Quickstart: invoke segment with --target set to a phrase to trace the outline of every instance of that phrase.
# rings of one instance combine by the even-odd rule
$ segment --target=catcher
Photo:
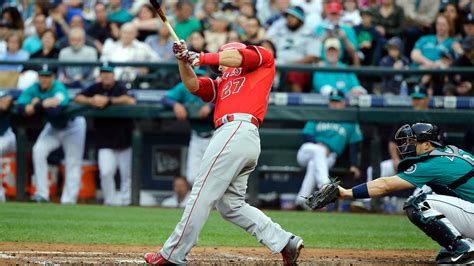
[[[434,125],[427,123],[417,123],[412,125],[405,125],[399,128],[395,136],[398,150],[403,159],[398,166],[398,171],[396,175],[389,177],[384,177],[346,189],[339,186],[339,182],[332,182],[310,196],[306,203],[313,209],[322,207],[338,198],[345,199],[361,199],[381,196],[394,191],[419,187],[426,185],[430,186],[433,191],[420,193],[411,197],[405,202],[404,209],[410,221],[443,247],[436,258],[436,263],[448,263],[463,264],[474,263],[474,244],[471,239],[474,238],[474,180],[474,156],[454,146],[442,146],[439,142],[438,128]]]

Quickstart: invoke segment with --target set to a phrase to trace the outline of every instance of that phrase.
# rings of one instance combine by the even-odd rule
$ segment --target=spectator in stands
[[[422,36],[428,33],[432,26],[435,21],[438,11],[439,11],[440,1],[426,0],[419,0],[415,1],[411,0],[398,0],[398,5],[403,8],[405,21],[404,27],[405,47],[406,55],[409,56],[409,52],[413,49],[415,42]]]
[[[49,202],[48,183],[48,166],[47,157],[53,151],[62,146],[65,154],[65,162],[66,176],[63,190],[61,198],[61,203],[66,204],[76,204],[81,182],[81,168],[84,149],[86,130],[86,123],[84,117],[67,118],[60,115],[62,111],[69,103],[69,96],[66,87],[60,82],[56,80],[54,73],[45,66],[39,73],[39,81],[21,93],[17,102],[20,114],[30,117],[41,113],[48,121],[40,134],[33,147],[33,152],[34,182],[36,185],[36,192],[32,199],[37,202]]]
[[[463,52],[461,46],[455,39],[451,37],[454,31],[450,24],[448,19],[444,15],[440,14],[436,20],[436,35],[429,35],[421,37],[416,43],[414,48],[411,54],[411,58],[416,65],[422,68],[438,68],[442,67],[441,56],[445,51],[454,54],[462,54]]]
[[[390,159],[385,160],[380,163],[380,176],[385,177],[392,176],[396,174],[398,164],[400,163],[401,159],[397,146],[396,142],[393,138],[395,134],[399,127],[397,126],[391,129],[393,134],[390,134],[391,137],[388,143],[388,151]],[[412,100],[412,110],[426,110],[429,108],[429,104],[430,98],[427,92],[427,88],[422,85],[416,84],[410,84],[410,96]],[[367,182],[373,180],[373,169],[370,165],[367,170]]]
[[[322,5],[323,0],[310,0],[312,1],[304,0],[292,0],[290,1],[293,6],[300,6],[304,11],[306,15],[305,16],[305,21],[304,25],[310,29],[313,30],[321,23],[322,19],[323,7],[323,3]]]
[[[305,14],[302,8],[297,6],[292,6],[285,13],[287,19],[282,19],[274,23],[267,31],[266,36],[268,38],[276,45],[276,49],[279,56],[276,61],[279,63],[294,64],[310,64],[319,61],[321,56],[321,43],[319,39],[315,37],[309,29],[304,26]],[[290,86],[290,91],[295,92],[299,92],[308,91],[311,83],[311,73],[297,72],[292,71],[288,73],[287,80]]]
[[[55,46],[56,39],[56,35],[54,31],[50,29],[47,29],[42,35],[41,39],[42,45],[42,49],[39,51],[31,55],[32,60],[33,59],[58,59],[60,50]]]
[[[444,95],[457,96],[474,96],[474,91],[473,87],[474,83],[474,76],[471,74],[455,74],[449,76],[449,82],[445,85],[444,90]],[[474,36],[470,36],[465,38],[463,42],[463,46],[464,54],[455,61],[452,66],[455,67],[474,67]]]
[[[192,3],[188,0],[178,0],[175,6],[174,13],[175,17],[174,24],[174,29],[177,35],[181,39],[186,40],[193,32],[201,29],[201,24],[197,19],[193,17],[193,8]]]
[[[211,52],[217,52],[220,47],[225,44],[228,38],[230,22],[226,14],[222,12],[215,12],[210,19],[211,26],[210,30],[204,31],[207,45],[207,50]]]
[[[120,31],[120,39],[114,42],[107,42],[104,46],[102,55],[100,59],[103,62],[155,62],[160,59],[157,53],[146,44],[137,40],[136,41],[137,31],[134,25],[130,23],[126,23],[121,26]],[[148,68],[118,67],[114,71],[116,78],[123,81],[130,82],[134,80],[136,76],[148,73]]]
[[[6,39],[7,45],[7,49],[5,53],[0,54],[0,61],[27,61],[29,58],[29,53],[22,49],[22,38],[19,32],[13,32],[8,35]],[[23,69],[23,65],[0,65],[0,71],[4,71],[15,72],[20,73]]]
[[[409,59],[403,54],[403,43],[399,37],[393,37],[387,42],[386,49],[388,54],[381,59],[380,66],[385,67],[390,67],[396,69],[401,69],[408,68],[410,63]],[[400,87],[403,80],[404,79],[402,75],[395,75],[393,76],[384,77],[382,81],[382,93],[387,94],[400,94]]]
[[[83,30],[85,34],[85,45],[92,47],[93,47],[98,51],[99,48],[102,48],[100,44],[96,49],[96,44],[97,44],[96,40],[87,33],[83,17],[80,15],[75,15],[71,17],[71,21],[69,25],[69,30],[73,29],[74,28],[79,28]],[[65,34],[67,35],[63,37],[57,41],[56,46],[60,49],[66,48],[69,44],[69,34]]]
[[[132,139],[133,121],[125,118],[94,118],[94,129],[96,144],[98,151],[98,163],[101,181],[101,186],[104,197],[104,204],[109,205],[131,205],[132,152],[131,145]],[[123,84],[115,80],[113,67],[105,65],[100,68],[99,82],[94,84],[80,92],[74,99],[77,103],[91,106],[98,109],[104,109],[111,105],[134,105],[136,102],[133,96],[131,96]],[[116,193],[116,187],[114,177],[118,168],[121,180],[120,189],[120,193]]]
[[[87,62],[96,61],[98,58],[97,51],[92,47],[85,45],[85,31],[81,28],[71,28],[68,35],[69,42],[69,46],[60,50],[58,59],[61,61],[78,61]],[[93,72],[94,68],[90,67],[64,67],[61,72],[61,78],[62,82],[71,87],[85,87],[91,84],[94,80]]]
[[[213,13],[219,11],[219,1],[215,0],[204,0],[202,4],[202,10],[196,14],[196,20],[197,18],[200,22],[202,31],[203,30],[209,30],[211,26],[209,20]]]
[[[243,42],[242,39],[243,36],[240,36],[238,32],[234,30],[230,30],[232,31],[229,31],[228,36],[226,43],[235,42]]]
[[[380,55],[381,51],[382,39],[380,34],[372,24],[372,13],[367,7],[361,10],[362,19],[362,23],[354,27],[354,29],[357,35],[358,43],[360,49],[364,56],[361,60],[361,65],[374,65]]]
[[[188,39],[189,41],[189,50],[191,51],[198,52],[202,52],[207,53],[208,51],[206,47],[207,47],[207,45],[204,32],[199,30],[192,33]]]
[[[465,18],[464,20],[463,27],[464,36],[466,37],[470,36],[474,36],[474,15],[473,13],[469,13]]]
[[[144,41],[149,36],[155,34],[159,27],[161,20],[157,16],[156,12],[150,4],[144,4],[140,9],[136,18],[133,19],[132,22],[138,30],[138,34],[137,39],[140,41]]]
[[[367,92],[360,84],[355,74],[348,72],[337,73],[319,72],[316,71],[313,76],[313,87],[315,92],[324,95],[329,95],[332,91],[337,90],[347,95],[359,95],[367,93]],[[320,64],[320,66],[327,67],[346,67],[346,65],[339,61],[341,49],[341,42],[336,38],[328,38],[324,43],[324,47],[326,55],[325,61]]]
[[[269,28],[273,23],[279,20],[284,17],[285,12],[287,11],[290,6],[290,0],[257,0],[256,3],[257,16],[264,26],[265,28]],[[296,3],[295,6],[299,6]]]
[[[297,161],[302,167],[306,167],[306,173],[301,187],[296,200],[296,205],[300,206],[304,206],[305,197],[314,192],[315,188],[319,189],[326,184],[330,182],[329,177],[329,169],[334,166],[338,156],[341,156],[347,145],[349,145],[349,151],[350,171],[356,179],[360,177],[360,158],[361,144],[363,137],[358,123],[350,122],[330,122],[308,121],[305,125],[303,131],[305,142],[298,151],[297,156]],[[340,90],[335,90],[330,93],[329,102],[329,108],[338,109],[344,109],[346,106],[344,95]]]
[[[459,36],[462,31],[462,20],[460,15],[456,4],[452,2],[449,2],[443,7],[442,12],[449,20],[451,25],[453,25],[454,29],[454,34],[455,36]]]
[[[28,52],[28,53],[33,54],[41,50],[42,48],[41,35],[45,32],[47,28],[46,21],[46,16],[42,14],[38,14],[34,17],[33,21],[36,32],[36,34],[28,37],[24,40],[23,45],[23,49]]]
[[[101,44],[96,44],[96,47],[101,48],[97,50],[100,52],[102,51],[102,47],[106,40],[111,37],[110,28],[110,24],[107,18],[107,9],[104,3],[99,2],[94,5],[95,20],[91,26],[89,27],[87,31],[90,35],[93,38]]]
[[[84,17],[81,9],[71,6],[69,6],[65,3],[60,2],[56,2],[56,3],[52,5],[52,10],[50,15],[53,20],[55,29],[58,39],[62,38],[68,34],[70,28],[70,24],[74,16],[78,15],[82,18]]]
[[[34,35],[37,33],[34,25],[34,20],[35,16],[39,14],[43,14],[47,19],[46,20],[47,28],[52,28],[53,22],[52,18],[48,16],[49,10],[49,3],[47,2],[42,2],[36,1],[33,8],[33,14],[26,19],[24,23],[25,29],[25,33],[24,35],[28,37],[29,36]]]
[[[17,31],[21,34],[25,33],[24,32],[24,25],[22,17],[20,13],[16,7],[11,6],[3,9],[1,15],[1,19],[9,23],[12,30]]]
[[[174,61],[176,60],[172,50],[173,42],[171,35],[168,29],[165,25],[161,24],[161,25],[157,31],[157,34],[148,36],[144,42],[151,47],[159,56],[162,60],[167,61]]]
[[[173,192],[174,192],[172,196],[163,200],[161,204],[162,207],[169,208],[185,208],[189,197],[190,190],[190,186],[187,182],[185,177],[181,176],[175,176],[173,179]]]
[[[358,8],[358,4],[356,0],[343,0],[344,11],[341,19],[341,23],[349,26],[352,27],[359,25],[362,21],[360,12]]]
[[[10,23],[6,21],[2,20],[0,20],[0,53],[6,53],[7,49],[7,45],[6,38],[10,33]]]
[[[209,143],[214,131],[214,125],[211,118],[213,114],[214,104],[204,102],[198,97],[192,94],[186,89],[185,85],[182,82],[170,89],[162,100],[162,104],[167,108],[172,109],[177,119],[181,121],[186,121],[189,117],[186,107],[189,105],[197,105],[201,107],[198,112],[199,120],[191,120],[191,135],[187,158],[186,175],[188,183],[192,185],[198,174],[200,165],[205,151]],[[206,73],[203,69],[195,69],[195,72],[198,77],[203,77]]]
[[[376,27],[376,29],[385,40],[388,40],[395,36],[402,37],[404,29],[405,17],[403,8],[395,4],[395,0],[383,0],[381,4],[374,7],[372,11],[373,19],[373,23]]]
[[[108,13],[107,18],[109,22],[117,22],[121,24],[126,23],[132,21],[133,17],[128,11],[122,8],[122,1],[120,0],[110,0],[109,3],[109,9]]]
[[[341,23],[340,19],[342,14],[342,5],[338,2],[331,2],[327,4],[327,18],[315,29],[315,33],[319,38],[324,40],[330,38],[338,38],[342,44],[340,56],[341,56],[343,62],[349,62],[355,65],[359,65],[360,63],[358,52],[359,47],[358,46],[357,37],[355,31],[350,27]],[[324,59],[325,56],[323,48],[319,48],[322,50],[322,55]]]
[[[254,45],[260,42],[264,36],[265,34],[264,30],[261,26],[259,20],[255,17],[249,17],[244,25],[244,34],[242,38],[244,44],[249,45]]]

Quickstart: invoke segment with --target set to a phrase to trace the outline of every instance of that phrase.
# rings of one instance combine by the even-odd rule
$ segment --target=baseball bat
[[[157,13],[160,17],[166,27],[167,27],[171,34],[174,39],[178,42],[180,41],[174,30],[168,20],[166,16],[163,12],[161,8],[161,0],[150,0],[150,3],[154,8]]]

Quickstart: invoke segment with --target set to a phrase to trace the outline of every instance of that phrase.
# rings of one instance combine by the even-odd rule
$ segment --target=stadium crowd
[[[135,99],[127,90],[139,84],[138,88],[168,89],[174,85],[163,100],[163,105],[173,110],[179,120],[185,120],[187,115],[183,105],[196,100],[182,94],[184,87],[175,80],[165,70],[142,67],[109,67],[109,62],[163,62],[176,60],[172,51],[173,41],[168,30],[157,16],[150,4],[146,0],[62,1],[8,1],[3,1],[0,22],[0,61],[18,61],[55,59],[60,61],[103,62],[102,68],[72,66],[53,68],[48,66],[27,68],[20,65],[0,65],[0,87],[15,87],[24,90],[18,101],[21,114],[28,116],[41,112],[49,121],[33,148],[33,157],[37,183],[44,183],[46,178],[44,164],[51,149],[63,146],[67,157],[72,156],[66,166],[66,176],[71,175],[78,181],[77,166],[73,163],[75,156],[83,156],[74,152],[84,148],[85,123],[78,118],[71,121],[57,121],[58,108],[65,106],[71,101],[101,109],[111,104],[135,104]],[[216,52],[221,45],[230,42],[242,42],[248,45],[260,45],[272,50],[278,65],[294,64],[341,68],[349,66],[379,66],[397,69],[444,69],[452,67],[472,67],[474,62],[474,2],[470,0],[236,0],[221,1],[210,0],[164,1],[163,9],[168,15],[179,38],[187,41],[190,50],[198,52]],[[346,95],[378,94],[411,95],[414,100],[436,95],[474,96],[474,75],[434,75],[412,76],[395,75],[376,80],[359,79],[355,74],[318,72],[316,67],[314,73],[293,71],[282,72],[275,78],[274,91],[316,93],[333,97],[339,102]],[[130,205],[130,167],[123,167],[122,160],[131,166],[131,142],[122,140],[132,138],[130,121],[103,119],[96,119],[95,123],[101,143],[99,150],[99,166],[106,205]],[[345,147],[333,147],[320,140],[312,150],[329,161],[323,166],[313,166],[309,157],[302,165],[316,167],[327,177],[327,169]],[[194,125],[190,146],[203,146],[212,134],[212,125]],[[76,129],[82,132],[80,146],[68,148],[67,131]],[[0,132],[2,141],[8,139],[11,147],[15,137],[9,126],[5,126]],[[118,167],[121,173],[121,195],[116,197],[113,176]],[[77,199],[77,188],[70,188],[69,194],[62,198],[62,203],[74,203]],[[358,132],[346,143],[357,144],[361,139],[359,125],[351,125],[351,131]],[[108,137],[116,132],[117,125],[127,128],[122,139]],[[83,90],[73,99],[68,99],[66,88],[79,88]],[[48,201],[48,192],[44,189],[35,195],[35,201]],[[199,115],[205,118],[211,114],[213,105],[204,105]],[[7,95],[1,98],[1,108],[8,109],[13,99]],[[392,161],[383,163],[384,171],[394,170],[397,159],[392,157]],[[360,177],[360,171],[356,162],[358,157],[355,152],[351,172]],[[50,90],[56,94],[34,95],[34,88]],[[142,83],[135,82],[150,76],[156,79]],[[64,93],[60,100],[55,100],[58,93]],[[188,182],[192,184],[193,177],[188,174]],[[1,145],[3,154],[9,149]]]

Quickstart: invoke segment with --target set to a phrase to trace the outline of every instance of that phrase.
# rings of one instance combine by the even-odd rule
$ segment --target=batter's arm
[[[178,60],[178,64],[180,76],[182,81],[188,90],[188,91],[192,93],[197,91],[199,88],[199,81],[192,67],[181,60]]]
[[[414,188],[415,186],[407,181],[401,178],[396,175],[389,177],[381,177],[367,183],[361,184],[350,189],[345,189],[339,186],[340,198],[344,199],[378,197],[389,193],[395,191],[406,189]],[[363,186],[367,186],[367,193],[368,197],[361,197],[361,190],[363,194],[365,187]]]

